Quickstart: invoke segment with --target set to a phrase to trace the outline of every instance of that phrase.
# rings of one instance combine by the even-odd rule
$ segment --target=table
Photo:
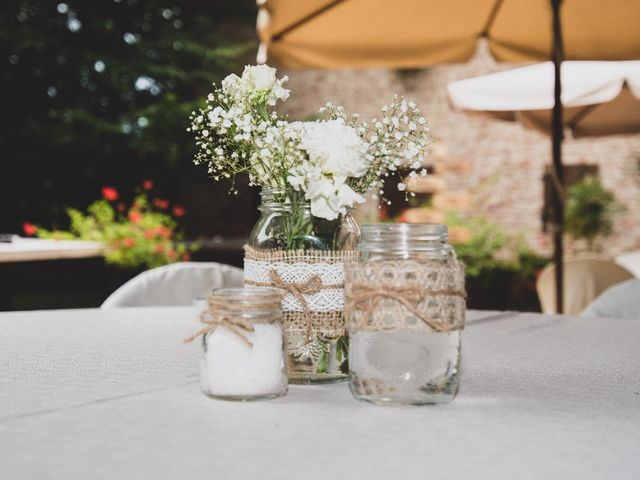
[[[12,299],[16,282],[16,272],[18,268],[24,269],[26,262],[34,262],[60,260],[78,260],[103,256],[103,245],[98,242],[71,240],[57,240],[30,238],[24,238],[16,235],[12,242],[0,242],[0,311],[11,310],[13,306]]]
[[[16,237],[15,241],[4,243],[0,242],[0,263],[34,261],[68,259],[97,257],[103,255],[103,247],[101,243],[97,242],[70,240],[54,240]]]
[[[292,386],[287,396],[276,400],[243,404],[211,400],[200,393],[198,383],[199,345],[183,345],[180,340],[195,330],[196,322],[191,308],[141,308],[114,310],[78,310],[2,313],[0,322],[0,467],[5,479],[275,479],[400,479],[417,478],[450,479],[640,479],[640,320],[619,320],[472,311],[463,337],[464,371],[460,395],[451,404],[432,407],[377,407],[354,401],[345,384],[326,386]]]

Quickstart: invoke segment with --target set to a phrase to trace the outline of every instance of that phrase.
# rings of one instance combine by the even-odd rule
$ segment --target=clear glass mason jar
[[[415,325],[421,322],[407,310],[400,309],[404,318],[383,318],[378,320],[393,326],[388,329],[356,329],[349,332],[350,346],[349,364],[350,368],[350,390],[357,399],[377,404],[416,405],[450,402],[455,396],[459,386],[461,346],[460,330],[448,331],[435,331],[430,328],[396,328],[397,325]],[[402,275],[415,277],[414,272],[418,271],[427,278],[434,273],[440,263],[444,264],[455,255],[453,249],[447,242],[448,237],[447,226],[430,224],[372,224],[362,226],[362,238],[359,246],[363,276],[375,269],[376,264],[383,269],[385,277],[403,269],[403,263],[410,267]],[[378,303],[374,310],[365,315],[365,321],[371,321],[373,315],[392,316]],[[464,322],[464,299],[460,299],[462,306],[458,306]],[[351,281],[351,276],[347,274],[347,282]],[[464,272],[460,280],[464,284]],[[433,271],[423,271],[434,267]]]
[[[281,305],[282,295],[276,290],[268,288],[230,288],[214,290],[208,298],[208,318],[214,327],[203,335],[202,340],[203,349],[202,353],[200,382],[203,392],[209,396],[217,399],[245,401],[280,397],[287,392],[288,384],[284,334]]]
[[[310,202],[305,200],[302,192],[263,188],[261,195],[260,216],[250,235],[248,245],[254,249],[263,251],[278,250],[303,250],[307,252],[356,250],[360,234],[359,227],[349,211],[335,220],[328,220],[312,216]],[[348,380],[348,339],[347,335],[335,336],[318,335],[314,342],[313,351],[320,353],[300,356],[299,352],[307,347],[298,332],[286,331],[288,343],[288,365],[289,379],[291,383],[332,383]]]
[[[304,193],[287,190],[262,188],[261,194],[260,217],[251,232],[248,244],[255,249],[308,250],[343,250],[356,249],[360,234],[359,228],[350,211],[335,220],[328,220],[312,216],[310,202],[304,199]]]

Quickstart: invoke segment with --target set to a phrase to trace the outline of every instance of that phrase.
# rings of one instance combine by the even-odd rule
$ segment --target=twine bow
[[[434,330],[438,332],[450,331],[451,327],[444,323],[430,317],[424,312],[420,310],[417,306],[426,295],[451,295],[464,296],[464,293],[453,291],[429,291],[417,285],[409,285],[400,287],[388,286],[380,287],[367,284],[354,284],[349,287],[346,295],[345,318],[349,318],[353,312],[358,311],[365,313],[363,317],[363,322],[366,322],[368,317],[378,305],[382,299],[390,299],[402,305],[410,312]]]
[[[250,347],[253,347],[253,343],[247,338],[247,333],[256,331],[253,325],[255,322],[266,323],[271,323],[277,320],[278,316],[268,316],[251,320],[243,318],[240,313],[250,311],[263,311],[266,309],[273,309],[276,305],[278,309],[281,301],[281,297],[279,294],[273,299],[261,301],[255,301],[251,306],[243,305],[234,305],[212,295],[207,298],[208,308],[201,313],[199,317],[201,323],[206,325],[191,336],[184,339],[183,343],[189,343],[201,335],[205,335],[209,332],[214,330],[220,326],[224,326]],[[219,312],[224,310],[225,314]]]
[[[269,270],[269,278],[273,286],[281,289],[292,295],[300,304],[303,310],[307,330],[306,335],[307,342],[310,338],[312,333],[312,316],[307,302],[304,295],[309,295],[317,293],[323,288],[321,277],[317,274],[312,276],[304,282],[298,283],[287,283],[281,276],[276,269]]]
[[[210,311],[203,311],[200,316],[200,322],[207,325],[191,336],[183,340],[185,343],[189,343],[201,335],[204,335],[220,326],[224,326],[238,337],[249,346],[253,348],[253,343],[248,339],[245,332],[252,332],[255,330],[252,324],[248,321],[238,317],[226,316],[213,316]]]

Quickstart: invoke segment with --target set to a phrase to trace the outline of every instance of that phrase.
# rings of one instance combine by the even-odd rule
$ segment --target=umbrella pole
[[[564,51],[560,15],[560,7],[563,0],[551,0],[553,19],[552,25],[553,33],[552,59],[554,66],[554,102],[552,122],[552,152],[553,166],[552,170],[553,180],[553,194],[554,206],[553,210],[555,215],[553,232],[554,242],[555,282],[556,300],[556,311],[561,314],[564,310],[563,299],[563,282],[564,274],[563,251],[564,213],[564,181],[562,157],[563,125],[563,107],[561,97],[561,65],[564,55]]]

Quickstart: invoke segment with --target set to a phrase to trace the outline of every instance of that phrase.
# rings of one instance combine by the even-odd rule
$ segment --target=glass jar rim
[[[245,306],[254,313],[273,313],[281,310],[281,303],[283,296],[282,292],[276,288],[266,287],[234,287],[230,288],[223,288],[213,289],[210,294],[210,297],[217,301],[223,302],[236,307],[241,307]]]
[[[362,251],[377,252],[407,250],[429,252],[441,250],[449,251],[453,248],[448,244],[448,229],[446,225],[440,224],[415,224],[401,223],[395,224],[381,223],[379,224],[364,224],[361,228],[361,239],[358,249]]]
[[[262,201],[261,202],[260,211],[264,207],[270,208],[294,206],[309,212],[311,208],[311,201],[305,198],[305,193],[301,191],[297,191],[292,189],[267,187],[262,187],[260,193]],[[278,201],[273,198],[271,198],[276,195],[286,195],[285,201]],[[350,214],[354,211],[355,207],[350,206],[345,207],[346,213],[341,215]],[[299,197],[298,201],[292,201],[292,197]]]
[[[364,224],[361,228],[363,236],[368,235],[373,236],[377,235],[384,236],[400,235],[411,236],[412,238],[427,237],[440,240],[447,241],[448,237],[448,230],[447,226],[443,224],[417,223],[380,223],[376,224]]]
[[[261,207],[279,207],[295,205],[298,208],[310,210],[310,201],[304,198],[304,192],[296,191],[292,189],[280,188],[262,187],[260,192],[261,200]],[[279,199],[274,198],[277,196],[283,197]]]

